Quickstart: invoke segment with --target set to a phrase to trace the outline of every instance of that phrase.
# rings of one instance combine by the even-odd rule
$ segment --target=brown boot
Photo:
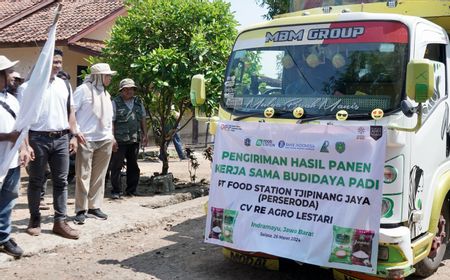
[[[27,233],[33,236],[37,236],[40,235],[41,231],[40,222],[41,224],[41,219],[40,215],[38,216],[31,216],[29,222],[28,228],[26,230]]]
[[[54,221],[53,232],[56,234],[61,236],[65,238],[72,239],[78,239],[79,237],[79,231],[76,230],[71,228],[64,219],[59,221]]]

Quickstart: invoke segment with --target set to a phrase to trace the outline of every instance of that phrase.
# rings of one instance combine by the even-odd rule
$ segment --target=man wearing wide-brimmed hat
[[[41,192],[46,179],[46,174],[47,164],[49,165],[52,176],[53,188],[53,194],[54,222],[52,231],[56,234],[69,239],[79,239],[79,232],[68,225],[66,221],[67,217],[67,193],[69,162],[70,152],[75,152],[77,144],[77,138],[70,139],[71,134],[76,135],[78,131],[75,116],[73,109],[73,97],[63,80],[56,76],[62,67],[63,57],[63,52],[56,48],[53,55],[52,70],[49,83],[43,95],[43,100],[38,119],[36,123],[31,124],[29,132],[29,143],[33,150],[35,155],[35,160],[30,163],[28,171],[29,173],[29,181],[27,193],[29,212],[30,210],[30,220],[26,232],[34,237],[41,234],[41,214],[40,210]],[[25,90],[28,86],[27,81],[19,88],[18,95],[20,101]]]
[[[125,158],[127,167],[126,170],[127,185],[125,190],[125,194],[131,196],[137,195],[137,187],[139,182],[140,170],[137,162],[140,145],[146,146],[148,141],[147,135],[146,116],[145,109],[140,99],[134,95],[136,87],[134,80],[127,78],[121,81],[119,85],[120,95],[113,99],[113,112],[114,134],[116,142],[113,147],[113,152],[111,162],[111,173],[112,199],[118,199],[122,193],[122,189],[120,177],[122,167]]]
[[[78,150],[76,156],[75,170],[76,174],[75,205],[76,216],[74,220],[75,224],[84,224],[86,217],[90,216],[99,219],[106,220],[108,216],[101,211],[102,204],[104,196],[104,184],[112,149],[113,140],[112,125],[112,120],[113,110],[110,96],[106,89],[116,71],[112,71],[107,63],[98,63],[91,66],[89,77],[85,79],[84,83],[77,88],[74,93],[75,108],[77,121],[80,129]]]
[[[24,253],[14,240],[10,238],[11,228],[11,215],[15,202],[19,192],[20,168],[20,161],[25,165],[27,159],[24,157],[27,153],[26,148],[21,150],[20,160],[19,159],[19,154],[17,153],[10,166],[2,185],[0,185],[0,251],[4,252],[15,257],[19,257]],[[4,161],[6,156],[19,135],[18,131],[13,131],[16,118],[19,112],[19,102],[14,96],[7,92],[6,88],[10,84],[11,76],[13,72],[13,67],[19,61],[10,61],[7,57],[0,55],[0,135],[0,161]]]

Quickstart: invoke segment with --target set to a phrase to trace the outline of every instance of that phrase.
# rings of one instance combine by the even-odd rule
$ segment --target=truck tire
[[[443,204],[441,211],[441,216],[440,221],[446,222],[436,235],[444,234],[443,240],[439,247],[437,248],[436,252],[433,257],[431,257],[432,253],[428,256],[422,260],[414,266],[416,270],[415,275],[422,277],[427,277],[433,274],[437,270],[441,263],[444,257],[446,250],[447,244],[449,240],[450,212],[449,196],[447,196]]]

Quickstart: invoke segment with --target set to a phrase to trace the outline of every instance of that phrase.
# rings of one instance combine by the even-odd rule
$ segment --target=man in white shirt
[[[76,119],[72,108],[73,100],[72,94],[68,90],[64,81],[55,75],[62,69],[62,58],[63,54],[61,50],[55,49],[53,60],[53,65],[50,82],[43,96],[44,99],[38,121],[30,126],[29,137],[29,143],[33,150],[35,155],[35,160],[30,163],[29,168],[28,203],[30,214],[30,220],[26,232],[31,235],[36,236],[41,233],[41,215],[39,211],[41,191],[46,180],[45,173],[48,162],[52,174],[53,188],[53,207],[55,211],[54,218],[53,232],[65,238],[74,239],[79,239],[79,232],[68,225],[66,221],[67,205],[67,180],[69,165],[69,155],[70,151],[75,152],[77,144],[75,137],[71,140],[69,138],[70,133],[77,135]],[[19,100],[23,91],[27,86],[27,82],[19,88]]]
[[[27,164],[28,158],[28,154],[24,145],[20,152],[20,163],[19,160],[19,154],[16,154],[10,166],[2,185],[0,185],[0,251],[16,257],[22,256],[23,251],[14,240],[10,238],[11,228],[11,213],[16,201],[18,197],[20,176],[20,167],[18,163]],[[6,89],[12,77],[13,67],[18,61],[12,62],[4,56],[0,56],[0,136],[0,161],[4,161],[7,154],[19,136],[19,132],[13,131],[17,116],[19,112],[19,103],[16,98],[12,94],[8,93]]]

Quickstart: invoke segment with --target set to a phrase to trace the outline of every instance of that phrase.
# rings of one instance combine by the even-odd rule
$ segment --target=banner
[[[386,141],[386,130],[380,126],[357,126],[307,125],[231,122],[221,122],[218,126],[215,144],[209,204],[205,232],[205,242],[251,252],[262,252],[311,264],[370,273],[376,273]]]

